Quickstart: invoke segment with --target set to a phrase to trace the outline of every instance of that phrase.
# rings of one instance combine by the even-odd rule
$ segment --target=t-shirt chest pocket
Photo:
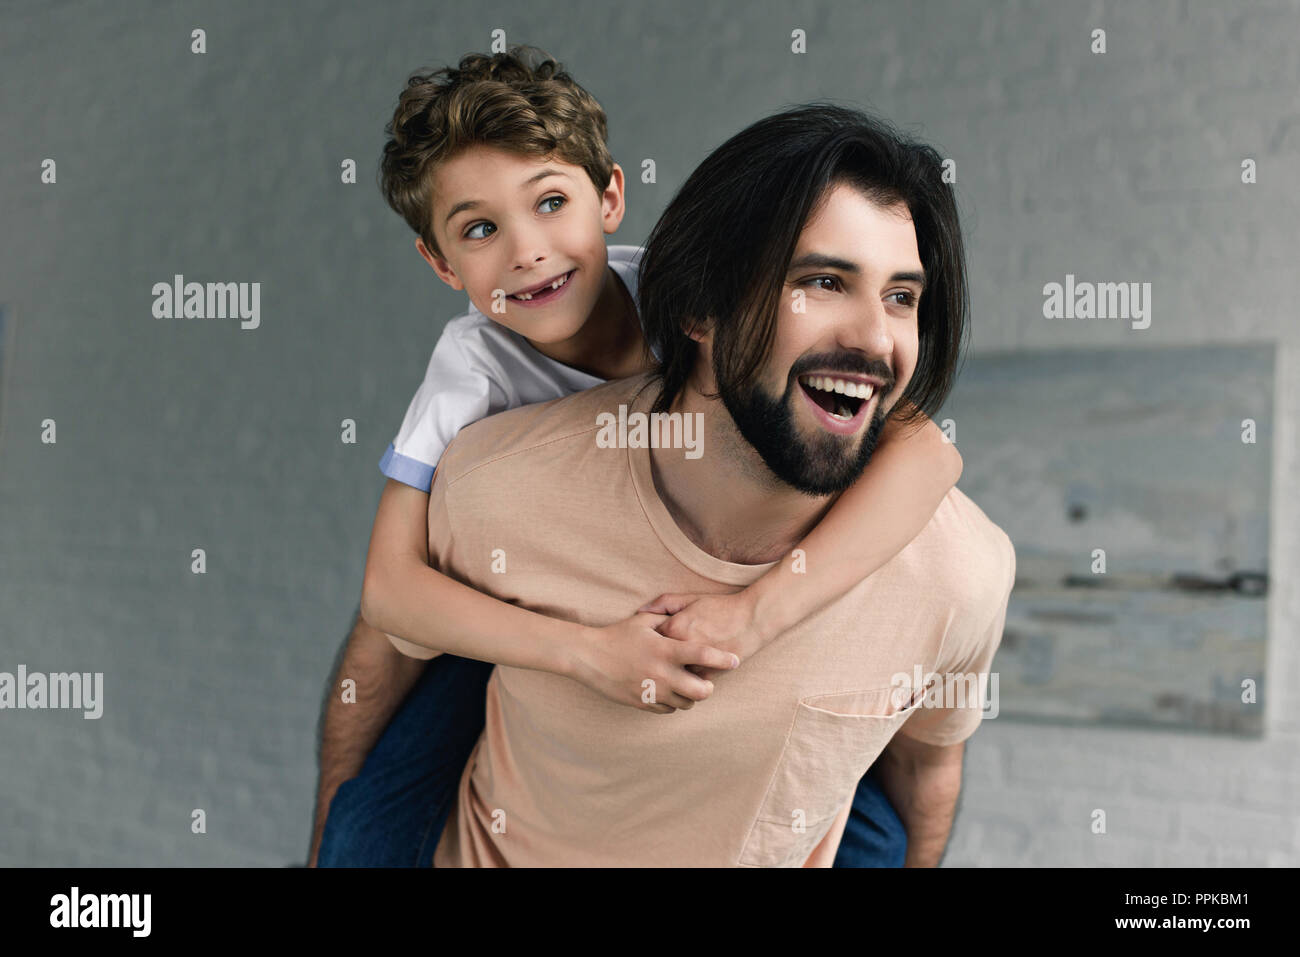
[[[916,709],[916,705],[900,700],[893,687],[804,697],[797,705],[794,720],[771,782],[741,854],[740,864],[769,867],[801,867],[828,831],[831,822],[852,797],[861,778],[898,729]]]

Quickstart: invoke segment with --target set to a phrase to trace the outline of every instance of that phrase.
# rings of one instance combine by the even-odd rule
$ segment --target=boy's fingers
[[[657,703],[662,704],[666,704],[670,707],[679,710],[688,710],[694,706],[695,701],[684,695],[670,690],[665,696],[659,699]]]
[[[666,615],[655,629],[658,633],[664,636],[675,640],[684,641],[688,638],[686,631],[685,626],[679,623],[678,619]]]
[[[740,660],[735,654],[698,642],[682,642],[679,648],[675,649],[675,660],[680,665],[695,665],[727,671],[739,666]]]
[[[706,700],[713,692],[713,682],[705,681],[687,673],[678,680],[675,690],[680,696],[690,701],[692,707],[696,701]]]
[[[686,596],[669,593],[664,593],[639,608],[637,612],[648,612],[665,615],[674,615],[689,603]]]
[[[692,699],[677,693],[677,686],[684,683],[675,675],[670,678],[666,678],[655,683],[654,691],[654,701],[647,701],[643,698],[638,706],[645,710],[650,710],[662,713],[679,709],[685,710],[690,708],[696,703]],[[639,694],[643,693],[643,689],[639,689]]]

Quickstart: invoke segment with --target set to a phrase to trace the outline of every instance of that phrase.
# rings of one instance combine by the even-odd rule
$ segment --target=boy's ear
[[[417,236],[415,243],[418,253],[434,270],[440,279],[456,290],[462,290],[464,285],[455,274],[449,263],[442,257],[430,251],[423,242],[422,238]]]
[[[616,162],[613,166],[609,184],[602,195],[602,221],[604,234],[612,234],[617,230],[625,213],[624,186],[624,172]]]

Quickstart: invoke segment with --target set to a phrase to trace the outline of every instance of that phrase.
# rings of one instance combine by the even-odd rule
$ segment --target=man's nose
[[[894,350],[894,343],[889,316],[884,303],[877,301],[869,302],[838,330],[839,343],[845,348],[858,350],[873,358],[881,358],[888,362]]]

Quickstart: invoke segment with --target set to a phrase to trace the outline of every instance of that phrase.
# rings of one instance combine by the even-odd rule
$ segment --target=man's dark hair
[[[904,204],[911,213],[927,283],[918,310],[918,366],[893,412],[901,422],[936,413],[953,386],[969,310],[964,251],[957,208],[950,186],[942,181],[942,159],[932,147],[902,136],[885,121],[854,109],[819,101],[790,108],[752,124],[715,149],[688,178],[651,231],[640,266],[639,303],[647,339],[661,357],[656,372],[662,387],[652,411],[666,411],[684,386],[696,359],[698,346],[685,332],[693,323],[706,323],[714,332],[715,365],[735,389],[748,388],[770,354],[787,270],[804,226],[836,183],[849,183],[878,205]]]

